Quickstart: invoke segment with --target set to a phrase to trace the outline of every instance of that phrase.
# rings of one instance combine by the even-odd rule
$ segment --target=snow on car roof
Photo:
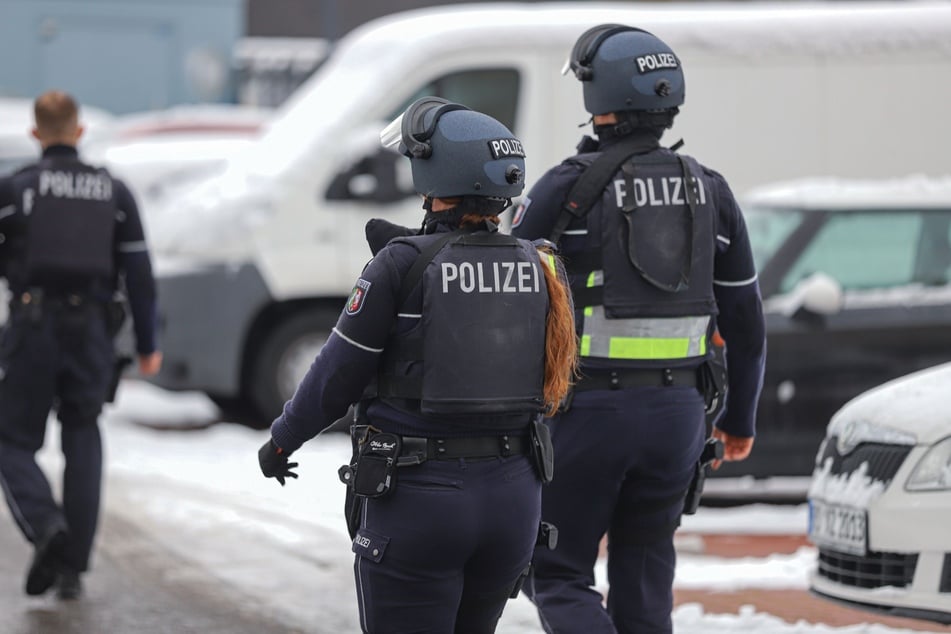
[[[936,55],[951,55],[951,4],[936,2],[897,4],[854,2],[841,5],[815,2],[793,3],[667,3],[659,5],[591,2],[582,5],[559,3],[457,5],[402,12],[371,21],[354,31],[354,36],[368,36],[381,41],[418,45],[427,38],[435,39],[447,46],[486,40],[487,35],[501,47],[511,38],[550,44],[551,40],[565,39],[570,42],[587,27],[603,23],[624,23],[654,30],[673,46],[690,46],[759,57],[767,52],[843,54],[857,51],[880,50],[884,53],[912,48],[926,48]]]
[[[827,178],[804,179],[766,185],[751,190],[742,198],[747,205],[812,210],[904,208],[910,207],[951,208],[951,176],[941,177],[930,177],[916,175],[901,178],[868,180]]]

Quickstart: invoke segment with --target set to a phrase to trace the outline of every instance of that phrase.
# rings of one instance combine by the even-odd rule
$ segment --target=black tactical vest
[[[701,168],[692,158],[656,151],[634,156],[625,161],[587,217],[588,240],[585,254],[568,262],[569,271],[578,280],[573,285],[577,307],[603,305],[607,318],[673,317],[717,314],[713,287],[713,272],[716,232],[716,213],[708,183]],[[597,269],[603,270],[603,285],[594,286],[587,275]],[[598,154],[576,156],[575,161],[583,165],[592,163]]]
[[[35,174],[20,192],[20,206],[26,219],[21,279],[25,284],[42,286],[49,283],[88,284],[100,279],[110,279],[114,272],[113,243],[117,211],[114,199],[113,182],[107,171],[94,168],[74,160],[46,160],[40,162],[35,169]]]
[[[495,232],[455,233],[435,254],[422,272],[422,307],[419,327],[395,337],[385,346],[377,395],[418,400],[423,414],[482,414],[536,412],[542,408],[548,296],[544,273],[537,250],[529,242]],[[428,247],[448,237],[445,233],[397,239],[418,248],[425,258]],[[401,307],[401,312],[415,312],[415,308]]]

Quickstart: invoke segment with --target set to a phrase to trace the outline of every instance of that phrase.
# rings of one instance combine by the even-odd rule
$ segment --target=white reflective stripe
[[[718,240],[726,244],[726,245],[730,245],[731,243],[730,239],[726,238],[726,237],[721,235],[717,235],[717,240]]]
[[[358,600],[359,606],[361,625],[365,629],[367,626],[366,601],[365,599],[364,590],[363,570],[362,567],[363,560],[362,556],[356,566],[357,582],[359,590],[359,596]],[[365,503],[362,506],[362,518],[360,528],[366,528],[368,509],[369,504]],[[360,503],[358,501],[354,503]]]
[[[11,491],[9,485],[0,470],[0,488],[2,488],[12,513],[17,520],[17,523],[22,527],[24,531],[31,540],[35,540],[37,537],[33,528],[27,521]],[[3,456],[0,456],[1,461]]]
[[[120,243],[118,246],[118,251],[125,253],[145,251],[149,250],[148,249],[147,244],[144,240],[142,241],[128,242]]]
[[[604,274],[603,270],[597,270],[591,272],[588,277],[586,281],[586,286],[589,287],[604,286]]]
[[[731,281],[715,280],[712,282],[716,285],[730,287],[736,287],[748,285],[754,283],[759,276],[755,275],[747,280],[737,281]]]
[[[16,211],[16,206],[12,204],[4,207],[0,209],[0,219],[13,215]]]
[[[585,229],[579,229],[577,230],[568,230],[564,231],[562,235],[587,235],[589,230]]]
[[[342,338],[343,340],[360,349],[376,353],[380,353],[384,350],[382,348],[378,349],[369,347],[362,344],[350,338],[343,334],[335,327],[332,329],[332,333]]]
[[[665,318],[647,318],[609,319],[605,317],[603,305],[587,308],[584,317],[582,336],[589,340],[588,356],[610,357],[611,338],[650,339],[688,339],[687,353],[683,358],[688,358],[702,355],[705,347],[705,341],[711,318],[709,315]]]
[[[422,315],[420,314],[419,314],[398,313],[396,317],[415,319],[421,319]]]

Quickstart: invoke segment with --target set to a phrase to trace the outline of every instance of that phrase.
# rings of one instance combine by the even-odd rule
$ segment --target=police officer
[[[350,404],[361,401],[359,418],[353,428],[355,458],[340,471],[352,494],[351,530],[361,625],[365,632],[491,632],[528,565],[539,533],[541,474],[550,479],[550,452],[532,450],[550,443],[539,413],[553,408],[566,392],[573,371],[575,339],[569,290],[555,270],[552,256],[498,231],[498,216],[523,189],[524,150],[509,130],[493,118],[431,96],[417,101],[380,135],[386,147],[397,146],[410,160],[415,188],[424,198],[425,220],[420,235],[394,239],[373,258],[358,279],[332,334],[280,417],[273,422],[270,439],[258,452],[262,471],[267,477],[296,477],[289,455],[345,413]],[[360,400],[371,381],[376,389]]]
[[[529,592],[547,632],[670,632],[675,555],[673,539],[705,439],[705,397],[712,337],[717,327],[727,343],[729,378],[728,405],[713,434],[725,443],[725,460],[743,460],[751,449],[765,354],[764,323],[756,274],[743,217],[723,176],[659,144],[684,101],[684,77],[679,58],[662,40],[640,29],[609,24],[590,29],[577,40],[568,65],[582,84],[586,111],[592,114],[596,140],[586,137],[575,155],[547,172],[534,186],[513,220],[513,235],[526,239],[549,238],[559,243],[571,281],[580,340],[581,374],[569,407],[551,422],[558,474],[543,494],[543,518],[559,527],[559,546],[553,551],[538,550]],[[594,584],[594,567],[603,535],[608,534],[608,594],[606,609]]]
[[[2,237],[3,270],[11,295],[9,320],[0,340],[0,483],[14,519],[35,550],[25,583],[26,594],[41,595],[58,582],[59,598],[76,599],[81,593],[80,575],[87,570],[97,525],[100,497],[102,451],[97,419],[107,395],[115,368],[112,335],[116,329],[113,299],[119,283],[124,280],[134,321],[140,372],[145,375],[156,373],[162,360],[155,343],[155,290],[150,261],[137,208],[127,188],[103,170],[82,163],[75,146],[82,134],[76,101],[64,92],[50,91],[35,99],[33,134],[43,148],[41,161],[0,180],[0,233]],[[61,425],[61,444],[65,459],[61,505],[55,501],[48,482],[35,460],[35,453],[43,446],[48,414],[54,406]]]

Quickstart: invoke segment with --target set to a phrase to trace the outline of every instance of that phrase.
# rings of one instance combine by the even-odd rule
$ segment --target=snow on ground
[[[236,425],[214,424],[218,410],[200,394],[169,394],[139,381],[124,381],[116,404],[108,408],[102,422],[106,454],[105,511],[132,523],[179,556],[214,574],[237,595],[307,632],[359,632],[352,576],[352,555],[343,517],[344,488],[336,476],[337,468],[349,459],[349,439],[339,432],[319,437],[295,453],[300,477],[283,488],[260,474],[256,453],[269,434]],[[807,576],[816,556],[813,548],[801,548],[797,553],[759,558],[724,559],[681,551],[677,568],[676,587],[731,592],[751,588],[803,590],[807,587]],[[794,625],[748,607],[737,614],[707,614],[699,603],[677,607],[673,617],[677,634],[765,633],[770,634],[897,634],[909,631],[871,624],[837,628],[802,620]],[[696,516],[685,518],[684,531],[702,533],[778,533],[805,532],[807,508],[751,506],[734,509],[702,509]],[[536,634],[542,631],[533,607],[523,596],[509,603],[498,629],[499,634]],[[54,427],[40,459],[47,469],[58,469],[62,463]],[[598,588],[606,589],[603,564],[596,571]]]

